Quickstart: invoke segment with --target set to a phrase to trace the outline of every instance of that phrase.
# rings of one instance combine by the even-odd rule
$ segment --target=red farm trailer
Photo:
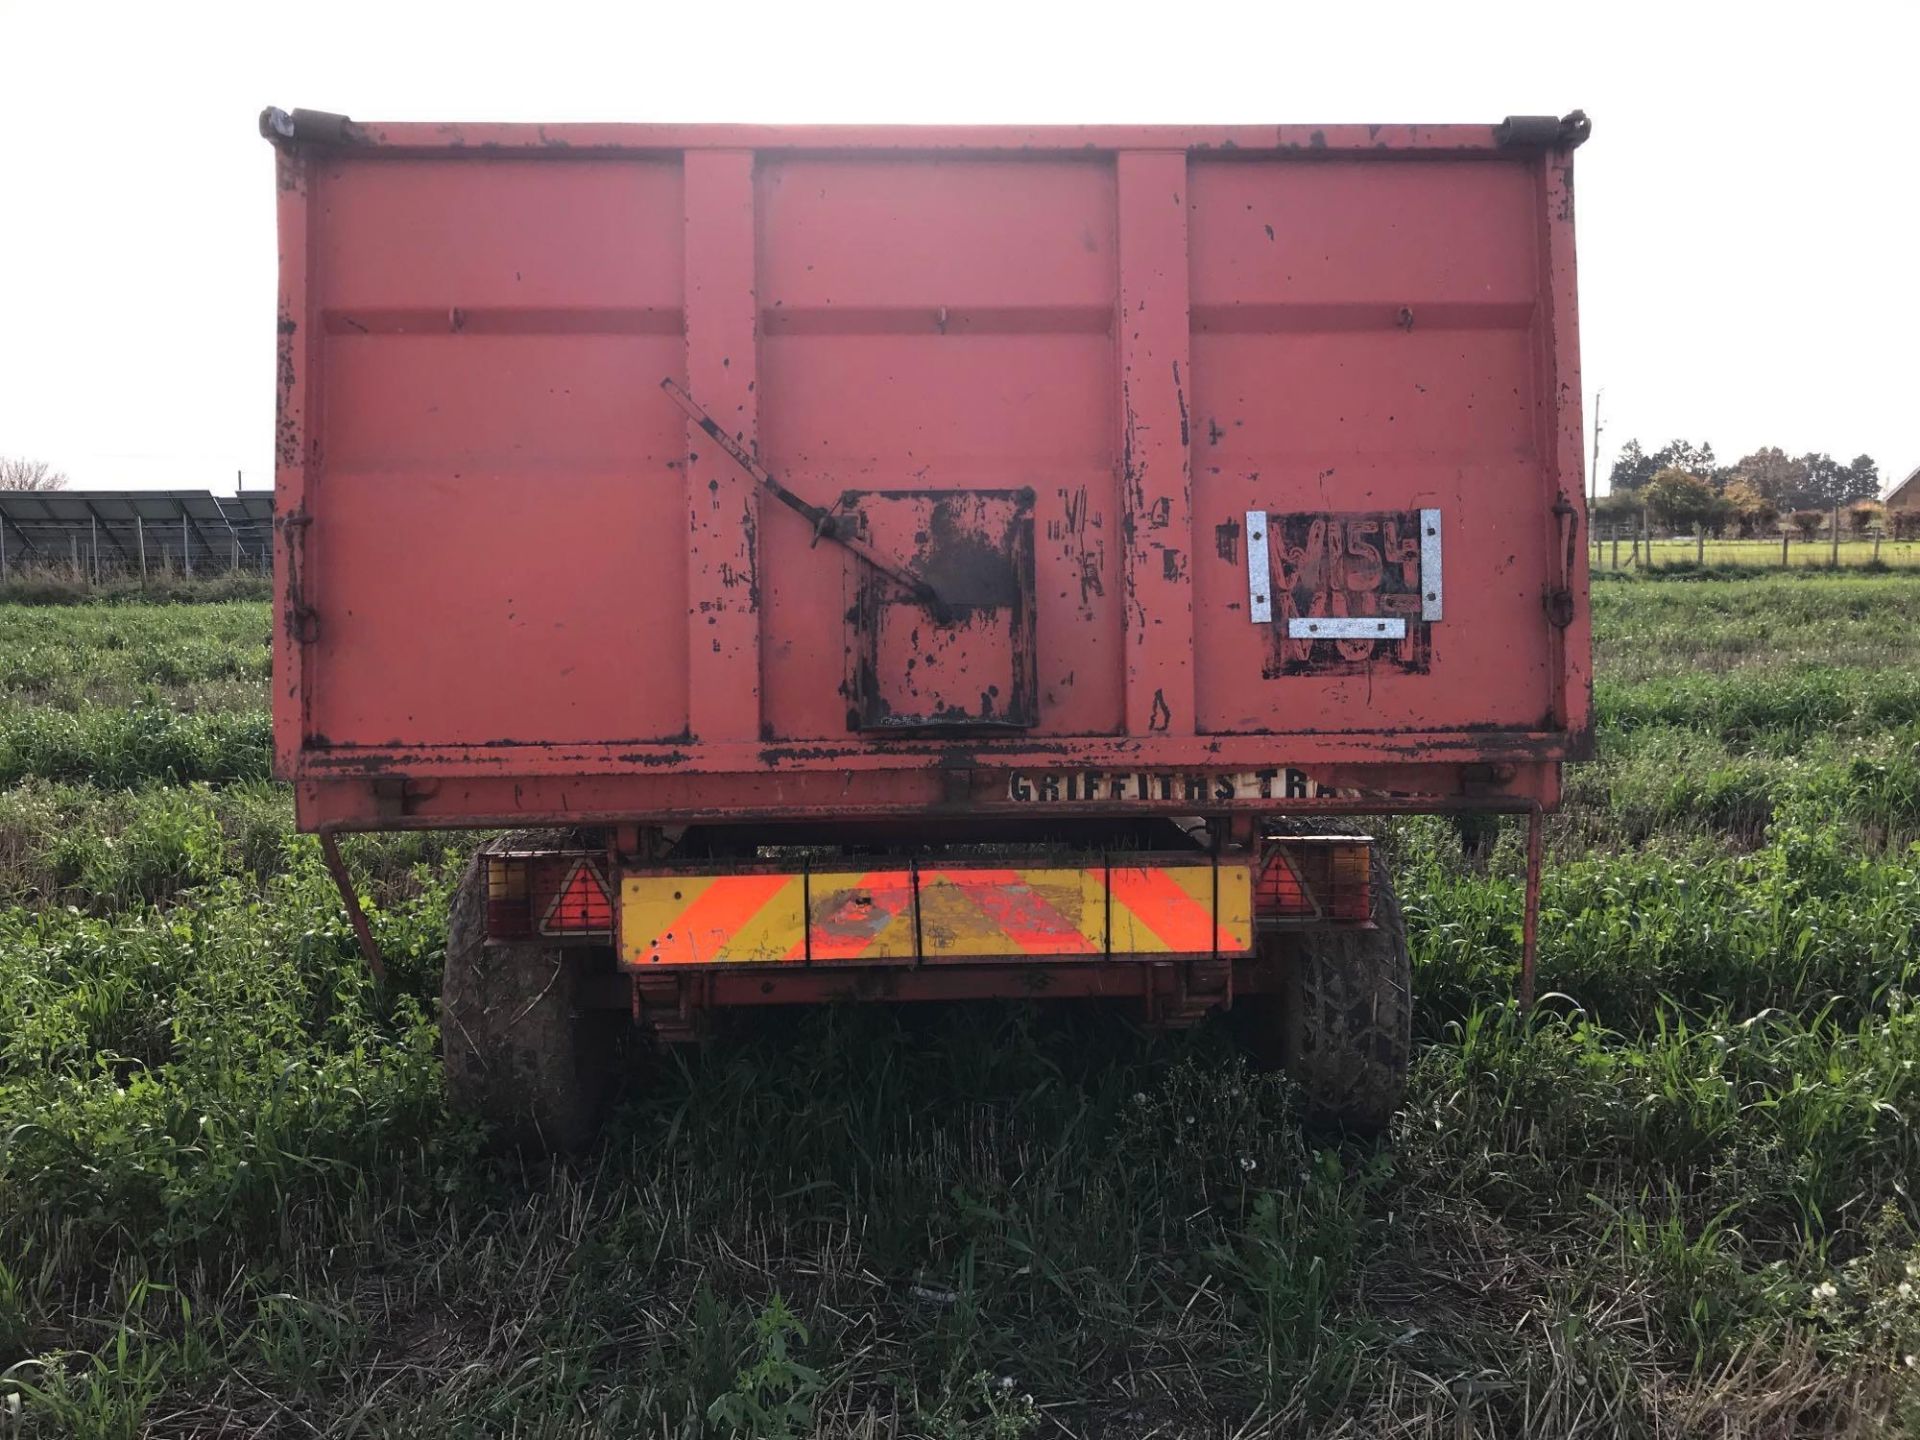
[[[476,857],[454,907],[442,1003],[449,1095],[514,1135],[565,1147],[587,1138],[605,1021],[628,1018],[667,1041],[695,1037],[717,1006],[1042,995],[1122,999],[1163,1025],[1239,1008],[1257,1051],[1291,1068],[1316,1114],[1377,1130],[1396,1107],[1409,1050],[1409,960],[1390,881],[1352,816],[1453,810],[1525,812],[1536,883],[1540,816],[1591,736],[1571,163],[1584,115],[1456,126],[949,128],[366,124],[319,112],[267,110],[279,192],[275,757],[378,965],[333,838],[341,831],[452,826],[510,831]]]

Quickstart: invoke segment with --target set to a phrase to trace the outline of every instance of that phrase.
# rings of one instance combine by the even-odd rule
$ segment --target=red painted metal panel
[[[761,719],[761,642],[757,528],[761,519],[757,487],[690,421],[685,431],[690,560],[684,608],[688,626],[690,733],[712,741],[756,739]],[[689,154],[686,161],[686,383],[738,443],[752,447],[758,432],[753,156],[749,150],[719,150]],[[657,520],[672,518],[673,506],[654,507],[656,523],[647,527],[645,551],[674,549],[676,539]],[[629,398],[636,409],[665,410],[659,396],[636,393]],[[653,666],[643,663],[630,678],[648,684]],[[674,607],[663,603],[653,618],[668,623]]]
[[[1583,750],[1589,708],[1570,149],[1502,146],[1494,126],[892,129],[638,126],[372,126],[282,144],[276,755],[309,827],[966,811],[1021,814],[1019,776],[1043,769],[1231,773],[1306,767],[1325,807],[1552,803],[1560,761]],[[980,610],[979,566],[930,531],[933,517],[1032,491],[1031,614]],[[670,377],[825,521],[775,503],[658,389]],[[1283,605],[1322,615],[1395,615],[1399,641],[1289,642]],[[1441,514],[1445,607],[1419,608],[1426,570],[1406,517]],[[849,534],[950,594],[914,595],[847,549]],[[993,692],[1031,674],[1032,705],[1009,710]],[[1220,809],[1301,802],[1284,789]],[[1117,810],[1113,786],[1065,787]],[[1249,554],[1249,513],[1272,555]]]
[[[1192,601],[1193,498],[1190,481],[1190,324],[1187,204],[1188,159],[1182,151],[1121,151],[1116,158],[1120,231],[1117,322],[1120,416],[1126,726],[1127,734],[1189,733],[1195,729],[1194,615]]]
[[[1341,166],[1251,165],[1214,160],[1194,163],[1196,509],[1215,526],[1236,526],[1247,509],[1310,514],[1441,508],[1446,524],[1445,621],[1432,627],[1432,668],[1414,676],[1387,666],[1245,686],[1202,685],[1201,726],[1211,734],[1271,730],[1275,698],[1283,696],[1302,729],[1347,731],[1531,726],[1548,711],[1550,639],[1540,608],[1546,564],[1540,456],[1535,442],[1537,255],[1535,175],[1530,167],[1498,160],[1441,164],[1403,160]],[[1197,565],[1196,600],[1203,614],[1240,618],[1247,600],[1247,566],[1239,537],[1218,531]],[[1257,673],[1273,644],[1264,626],[1222,623],[1201,627],[1197,640],[1202,675]]]
[[[682,367],[681,166],[661,161],[567,166],[520,160],[471,165],[415,160],[366,165],[338,155],[315,167],[309,193],[319,289],[306,324],[322,333],[323,418],[306,572],[315,609],[309,747],[660,739],[687,729],[688,669],[684,644],[657,618],[685,607],[687,547],[640,545],[679,504],[684,428],[672,410],[634,400]],[[606,662],[618,652],[653,657],[645,675]]]
[[[759,189],[762,305],[762,457],[792,486],[822,504],[848,490],[1034,489],[1036,512],[1038,735],[1112,734],[1120,726],[1119,501],[1113,435],[1114,176],[1110,160],[1076,155],[1054,160],[1018,159],[778,156],[762,159]],[[849,640],[836,618],[851,606],[850,565],[820,551],[801,517],[769,507],[762,532],[768,734],[778,740],[847,738],[849,698],[819,679],[842,674]]]

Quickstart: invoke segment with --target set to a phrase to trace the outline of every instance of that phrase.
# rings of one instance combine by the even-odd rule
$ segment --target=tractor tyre
[[[483,1121],[496,1148],[528,1155],[577,1153],[593,1140],[611,1073],[610,1012],[582,1009],[587,986],[582,983],[595,956],[591,950],[534,942],[487,941],[485,852],[474,856],[461,879],[451,908],[440,1012],[444,1080],[451,1110]]]
[[[1411,967],[1403,917],[1389,876],[1376,867],[1372,892],[1373,929],[1303,931],[1269,938],[1265,943],[1284,945],[1284,979],[1280,993],[1247,997],[1233,1008],[1246,1010],[1242,1031],[1255,1062],[1284,1070],[1298,1085],[1308,1128],[1366,1136],[1383,1134],[1403,1102],[1412,1052],[1412,1000]]]

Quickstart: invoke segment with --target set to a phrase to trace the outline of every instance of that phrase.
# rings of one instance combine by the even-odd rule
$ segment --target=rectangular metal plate
[[[1441,511],[1436,508],[1420,509],[1420,567],[1422,598],[1421,619],[1430,623],[1443,619],[1443,586],[1441,528]]]
[[[1252,947],[1252,864],[1161,863],[1142,856],[1137,863],[1105,865],[926,866],[868,871],[627,875],[621,883],[620,959],[630,969],[663,966],[1084,957],[1245,955]]]
[[[844,492],[840,507],[858,517],[864,539],[934,587],[947,609],[939,615],[873,567],[849,554],[846,573],[853,595],[844,692],[854,699],[848,727],[857,731],[1023,729],[1038,721],[1034,623],[1034,491],[1021,490]]]
[[[1289,620],[1287,630],[1289,638],[1300,640],[1400,640],[1406,637],[1406,620],[1399,617],[1334,617],[1294,618]]]
[[[1272,583],[1267,514],[1262,510],[1250,510],[1245,513],[1249,591],[1249,614],[1253,623],[1270,623],[1272,616],[1271,588]]]

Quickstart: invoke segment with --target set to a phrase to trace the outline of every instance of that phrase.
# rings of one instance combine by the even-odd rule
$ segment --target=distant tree
[[[1865,535],[1877,524],[1884,522],[1885,508],[1876,502],[1854,503],[1845,511],[1849,526],[1856,535]]]
[[[1805,483],[1795,502],[1800,508],[1827,508],[1847,497],[1842,495],[1848,478],[1846,469],[1824,452],[1810,452],[1799,459],[1805,474]]]
[[[1674,468],[1696,476],[1704,476],[1716,472],[1716,462],[1711,443],[1696,444],[1677,439],[1648,454],[1635,438],[1623,444],[1610,474],[1610,490],[1615,493],[1639,492],[1662,470]]]
[[[0,491],[48,491],[65,489],[68,482],[65,474],[56,470],[46,461],[0,457]]]
[[[1743,457],[1732,465],[1733,477],[1728,484],[1744,479],[1762,496],[1778,509],[1789,508],[1804,489],[1805,475],[1801,462],[1792,459],[1777,447],[1765,447]]]
[[[1846,498],[1860,500],[1877,500],[1879,494],[1881,479],[1877,464],[1871,456],[1863,454],[1854,458],[1847,468],[1849,494]]]
[[[1766,496],[1752,479],[1737,474],[1724,488],[1719,499],[1728,509],[1732,520],[1742,535],[1765,534],[1775,529],[1780,513],[1778,505]]]
[[[1671,465],[1658,472],[1640,492],[1651,519],[1669,528],[1683,528],[1708,519],[1712,513],[1716,496],[1712,486],[1700,476]]]
[[[1805,479],[1795,499],[1798,505],[1809,508],[1842,505],[1854,500],[1877,498],[1879,487],[1878,467],[1869,456],[1858,456],[1851,464],[1842,465],[1827,454],[1810,452],[1797,461],[1804,471]]]
[[[1803,540],[1812,541],[1828,518],[1828,512],[1823,509],[1795,509],[1790,516],[1791,523],[1798,532]]]
[[[1610,472],[1609,491],[1612,496],[1629,495],[1643,487],[1660,468],[1644,451],[1637,439],[1630,439],[1622,446]]]
[[[1704,441],[1698,445],[1677,439],[1670,442],[1651,457],[1659,469],[1676,468],[1694,476],[1703,477],[1710,475],[1715,471],[1717,463],[1712,445]]]

